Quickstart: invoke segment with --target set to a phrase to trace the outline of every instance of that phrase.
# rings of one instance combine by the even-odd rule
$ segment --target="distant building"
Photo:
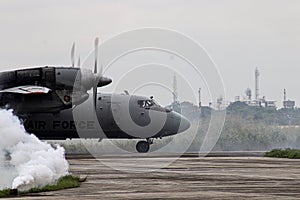
[[[294,109],[295,105],[295,101],[287,100],[287,92],[285,88],[283,92],[284,94],[283,107],[287,109]]]
[[[235,102],[241,102],[245,103],[249,106],[264,107],[271,107],[276,108],[276,101],[270,100],[266,100],[266,98],[264,97],[260,99],[256,100],[252,100],[248,98],[244,98],[241,100],[239,96],[236,96],[235,98]]]
[[[276,108],[276,101],[265,101],[263,102],[264,106],[265,107],[272,107]]]
[[[286,101],[283,101],[283,107],[287,109],[294,109],[295,105],[295,101],[288,100],[284,100]]]

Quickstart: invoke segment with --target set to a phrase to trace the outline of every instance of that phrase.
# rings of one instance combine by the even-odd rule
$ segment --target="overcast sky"
[[[110,0],[104,1],[72,1],[56,0],[52,1],[38,0],[17,1],[13,0],[1,0],[0,5],[0,25],[1,29],[0,46],[0,70],[6,70],[26,67],[50,65],[70,65],[70,49],[74,40],[77,45],[77,51],[82,57],[86,57],[93,47],[93,41],[96,36],[101,36],[102,40],[106,40],[117,34],[134,29],[146,27],[158,27],[176,30],[192,38],[204,47],[217,66],[223,80],[226,93],[226,100],[233,101],[235,96],[243,96],[247,87],[251,88],[254,95],[254,71],[257,66],[260,71],[260,94],[270,100],[277,100],[280,108],[283,97],[283,88],[287,89],[288,98],[296,101],[297,105],[300,106],[300,11],[300,1],[296,0],[229,0],[185,1],[167,0],[131,1],[127,0],[117,1]],[[178,90],[180,100],[185,100],[184,91]],[[172,73],[170,74],[170,84],[171,88]],[[168,101],[162,99],[164,104]]]

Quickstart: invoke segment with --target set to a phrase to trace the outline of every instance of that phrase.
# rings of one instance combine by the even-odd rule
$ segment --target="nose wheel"
[[[146,153],[148,152],[150,148],[150,144],[154,143],[153,142],[153,139],[149,139],[151,138],[147,139],[147,141],[139,141],[136,145],[136,150],[140,153]]]

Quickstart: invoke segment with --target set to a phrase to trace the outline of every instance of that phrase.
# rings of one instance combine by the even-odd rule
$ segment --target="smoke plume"
[[[27,190],[34,187],[39,188],[49,184],[53,184],[61,177],[68,174],[69,165],[64,156],[65,152],[64,148],[58,145],[56,145],[54,149],[50,144],[40,141],[35,135],[27,133],[17,116],[14,116],[11,110],[0,110],[0,185],[0,189],[9,188],[14,189],[18,189],[22,191]]]

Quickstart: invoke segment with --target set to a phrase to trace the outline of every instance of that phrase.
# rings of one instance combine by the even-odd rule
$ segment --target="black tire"
[[[139,141],[136,145],[136,150],[140,153],[146,153],[148,152],[150,148],[150,144],[148,142],[144,141]]]

